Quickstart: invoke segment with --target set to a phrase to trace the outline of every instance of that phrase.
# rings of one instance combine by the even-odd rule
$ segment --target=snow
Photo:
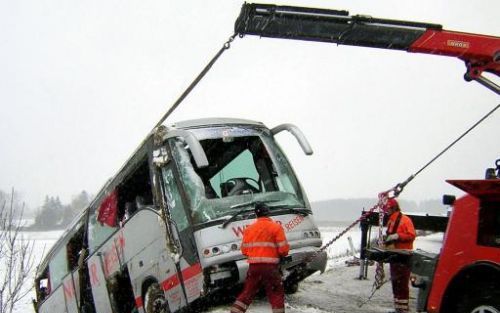
[[[356,248],[359,247],[361,232],[357,229],[353,229],[333,244],[327,249],[329,257],[327,269],[323,274],[314,274],[301,283],[297,293],[286,296],[286,312],[291,313],[338,313],[349,312],[368,313],[387,312],[392,310],[392,296],[390,283],[385,283],[374,295],[370,301],[366,302],[372,290],[375,266],[370,266],[368,270],[368,276],[366,280],[359,280],[359,267],[355,266],[347,267],[345,261],[352,258],[349,251],[349,243],[347,237],[351,237]],[[25,237],[34,240],[34,251],[37,264],[61,235],[63,231],[51,231],[47,232],[25,232]],[[431,252],[438,253],[442,242],[443,233],[436,233],[423,237],[417,237],[415,248]],[[272,312],[266,298],[259,298],[254,301],[247,312]],[[22,300],[17,306],[14,313],[23,313],[34,312],[31,301],[34,296],[34,290],[32,293]],[[339,227],[320,227],[324,243],[328,242],[343,229]],[[206,312],[217,313],[227,313],[229,309],[229,304],[212,307]],[[411,294],[410,307],[415,308],[416,288],[410,288]],[[390,272],[386,266],[386,276]],[[32,282],[30,277],[28,284]]]

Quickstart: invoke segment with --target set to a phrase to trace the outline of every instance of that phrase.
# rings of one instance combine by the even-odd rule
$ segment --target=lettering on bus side
[[[284,225],[284,228],[286,232],[290,231],[299,225],[303,222],[305,218],[301,215],[298,215]],[[250,225],[246,224],[241,226],[233,227],[232,228],[233,233],[238,237],[242,237],[245,229]],[[279,221],[274,221],[278,224],[283,227],[283,225],[282,221],[277,220]]]
[[[73,288],[72,281],[70,278],[63,283],[63,287],[64,293],[66,300],[70,300],[74,298],[75,294],[75,292]]]
[[[290,231],[299,225],[303,222],[305,218],[301,215],[298,215],[291,220],[285,224],[285,229],[286,231]]]
[[[123,260],[125,241],[124,237],[123,232],[120,232],[116,238],[114,238],[113,242],[109,249],[108,249],[103,253],[104,273],[107,278],[112,273],[119,267],[120,259],[120,255]]]
[[[100,280],[97,271],[98,270],[96,262],[92,262],[89,266],[90,278],[92,288],[100,285]]]
[[[232,227],[232,230],[237,237],[242,237],[243,235],[244,229],[248,227],[249,226],[248,224],[246,225],[234,227]]]

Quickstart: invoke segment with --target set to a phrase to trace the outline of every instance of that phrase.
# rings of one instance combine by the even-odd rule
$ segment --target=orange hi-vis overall
[[[289,245],[286,239],[283,228],[269,217],[259,217],[256,222],[245,229],[241,249],[242,253],[248,257],[248,263],[265,263],[278,264],[281,256],[287,256],[289,249]]]
[[[230,312],[233,313],[242,313],[246,312],[254,297],[261,287],[264,287],[267,296],[272,308],[272,313],[284,313],[284,291],[279,268],[280,257],[286,256],[289,251],[289,246],[283,228],[269,217],[259,217],[256,222],[245,229],[241,249],[242,253],[247,256],[247,260],[250,265],[248,270],[244,288],[232,306]]]
[[[409,264],[397,263],[390,263],[390,269],[395,308],[397,313],[404,313],[409,312],[409,283],[411,270]],[[387,235],[398,233],[398,239],[394,243],[395,249],[413,249],[413,245],[416,235],[414,226],[410,218],[398,211],[390,215],[387,225]]]

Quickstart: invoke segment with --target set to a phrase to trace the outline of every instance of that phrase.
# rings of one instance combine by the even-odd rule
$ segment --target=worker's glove
[[[388,235],[385,240],[386,243],[391,242],[397,241],[399,239],[399,235],[396,233],[394,234]]]

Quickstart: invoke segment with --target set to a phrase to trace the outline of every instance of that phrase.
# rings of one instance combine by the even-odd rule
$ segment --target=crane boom
[[[326,42],[347,45],[398,50],[410,52],[456,57],[464,61],[467,68],[464,78],[469,81],[474,79],[500,95],[500,86],[483,76],[482,72],[488,72],[500,77],[500,37],[444,30],[442,26],[437,24],[376,18],[364,15],[356,15],[352,16],[346,11],[300,7],[245,3],[235,24],[235,32],[241,36],[248,35],[256,35],[264,37]]]

